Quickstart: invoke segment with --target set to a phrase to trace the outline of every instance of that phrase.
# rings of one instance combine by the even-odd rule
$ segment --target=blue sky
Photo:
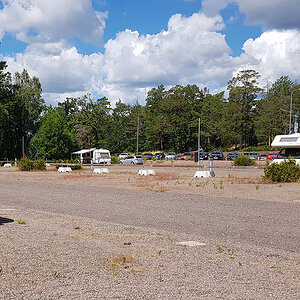
[[[149,89],[160,84],[168,86],[179,84],[196,84],[216,92],[226,89],[227,82],[241,69],[250,68],[256,69],[262,76],[262,86],[266,80],[273,82],[282,75],[289,75],[294,81],[300,78],[300,72],[293,66],[299,62],[300,48],[300,12],[298,0],[251,0],[154,0],[4,0],[0,4],[0,58],[8,61],[8,70],[13,73],[26,68],[30,74],[40,78],[46,102],[54,104],[68,96],[79,96],[88,92],[96,96],[106,96],[113,103],[120,99],[127,103],[144,100]]]

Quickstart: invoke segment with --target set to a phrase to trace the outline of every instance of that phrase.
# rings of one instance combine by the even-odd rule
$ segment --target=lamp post
[[[138,155],[138,150],[139,136],[139,109],[138,107],[137,114],[137,140],[136,151],[136,155]]]
[[[296,91],[300,91],[300,89],[296,89],[292,91],[291,94],[290,109],[289,124],[289,134],[291,134],[292,122],[292,111],[293,97],[293,93]]]

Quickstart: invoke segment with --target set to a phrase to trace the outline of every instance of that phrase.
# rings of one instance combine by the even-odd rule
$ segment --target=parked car
[[[224,158],[223,153],[219,151],[214,151],[210,154],[210,158],[213,160],[223,160]]]
[[[269,160],[273,160],[273,159],[277,158],[277,157],[279,153],[280,152],[271,152],[267,155],[267,159]]]
[[[199,160],[208,160],[209,156],[209,153],[207,152],[199,152]]]
[[[144,159],[142,155],[135,155],[134,164],[144,164]]]
[[[267,155],[263,154],[259,155],[259,160],[262,161],[266,161],[267,159]]]
[[[153,154],[151,153],[144,153],[143,156],[143,158],[147,158],[145,159],[150,160],[153,158]]]
[[[239,157],[239,153],[237,152],[229,152],[227,156],[227,160],[233,161],[233,160],[238,158]]]
[[[163,160],[165,158],[165,154],[163,153],[155,153],[154,157],[158,160]]]
[[[130,154],[126,153],[121,153],[121,155],[120,153],[118,157],[119,159],[120,160],[121,160],[125,158]]]
[[[126,165],[143,164],[144,162],[143,156],[141,155],[132,156],[134,155],[128,155],[128,156],[120,160],[120,164]]]
[[[249,153],[245,153],[243,154],[251,159],[256,160],[260,159],[259,158],[259,154],[256,152],[250,152]]]
[[[187,160],[185,159],[192,160],[193,158],[193,153],[191,153],[185,152],[187,153],[183,153],[183,154],[178,156],[178,160]]]
[[[177,160],[178,159],[178,155],[177,154],[173,152],[171,152],[167,153],[167,155],[165,156],[165,160]]]

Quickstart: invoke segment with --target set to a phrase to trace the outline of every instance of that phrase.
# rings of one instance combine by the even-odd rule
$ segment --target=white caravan
[[[101,149],[103,148],[99,149],[95,149],[93,152],[93,163],[100,164],[111,164],[111,158],[110,151],[105,149]]]
[[[298,165],[300,165],[300,133],[293,133],[295,134],[285,135],[277,135],[274,139],[271,145],[273,147],[277,147],[281,148],[281,150],[278,155],[273,161],[273,163],[280,163],[286,160],[290,157],[295,160]]]
[[[91,163],[91,161],[96,164],[111,164],[111,158],[110,151],[106,149],[98,149],[93,148],[89,149],[85,149],[78,151],[72,153],[72,157],[76,157],[79,159],[80,163]]]

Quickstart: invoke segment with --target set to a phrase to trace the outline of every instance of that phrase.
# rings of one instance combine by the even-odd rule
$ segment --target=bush
[[[35,161],[34,160],[33,165],[34,169],[39,170],[45,170],[46,168],[46,163],[44,159],[39,159]]]
[[[31,160],[27,158],[24,158],[23,160],[22,158],[18,165],[18,168],[19,166],[20,171],[29,171],[34,169],[34,162]]]
[[[112,156],[111,159],[111,164],[118,164],[119,162],[119,161],[118,157],[114,156]]]
[[[238,158],[233,161],[233,165],[236,166],[252,166],[256,164],[256,162],[248,157],[246,156],[239,156]]]
[[[265,178],[270,180],[274,182],[295,182],[299,180],[300,178],[300,166],[297,165],[295,160],[293,160],[289,158],[289,159],[281,163],[273,163],[266,167],[265,167],[264,171],[265,175]]]

